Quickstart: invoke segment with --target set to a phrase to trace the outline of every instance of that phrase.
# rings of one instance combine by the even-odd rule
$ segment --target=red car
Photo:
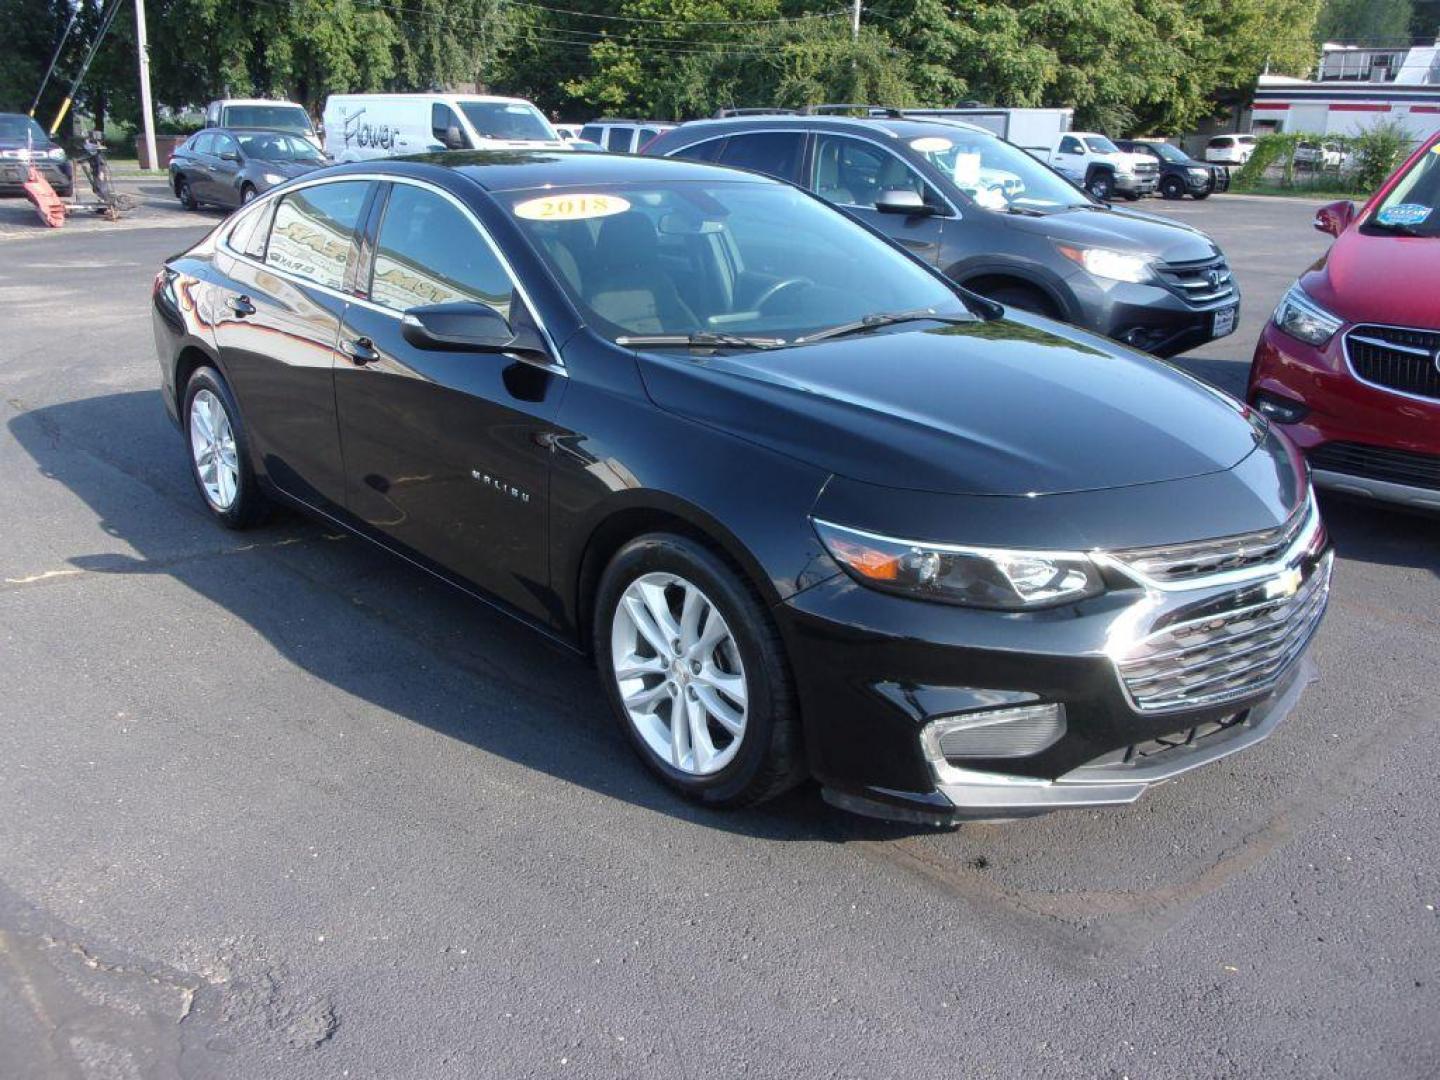
[[[1440,138],[1438,134],[1413,154],[1358,212],[1350,201],[1328,204],[1316,212],[1315,228],[1338,237],[1327,253],[1292,286],[1263,332],[1252,362],[1247,396],[1250,403],[1282,427],[1307,454],[1316,486],[1440,511]]]

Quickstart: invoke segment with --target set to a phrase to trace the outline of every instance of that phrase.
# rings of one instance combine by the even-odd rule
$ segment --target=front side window
[[[791,182],[798,180],[803,144],[803,135],[798,132],[767,132],[734,135],[730,137],[718,159],[721,164],[758,171]]]
[[[940,205],[918,173],[890,151],[860,140],[843,136],[821,135],[817,140],[813,190],[828,201],[847,206],[874,207],[882,191],[911,190],[923,196],[930,205]]]
[[[467,145],[469,141],[459,120],[455,113],[449,106],[442,103],[437,103],[432,106],[432,136],[443,145],[447,145],[446,140],[449,129],[453,127],[460,131]]]
[[[940,278],[844,214],[790,185],[743,180],[676,182],[668,186],[601,184],[579,189],[503,192],[498,197],[588,324],[605,336],[720,334],[794,338],[880,312],[927,309],[963,316],[966,311],[953,290]]]
[[[1087,197],[1024,151],[998,137],[972,130],[937,126],[933,131],[909,139],[909,148],[947,177],[967,196],[980,206],[994,210],[1016,209],[1037,212],[1045,212],[1089,205]]]
[[[1080,142],[1077,138],[1070,136],[1065,136],[1061,141],[1059,148],[1059,153],[1076,154],[1080,154],[1084,152]]]
[[[607,151],[624,153],[629,151],[634,128],[626,126],[611,126],[606,134],[605,147]]]
[[[281,105],[232,105],[225,109],[224,126],[230,127],[280,130],[305,135],[312,134],[313,130],[308,115],[303,108],[297,105]]]
[[[414,307],[462,301],[485,303],[509,319],[514,287],[503,266],[468,216],[450,201],[433,192],[412,185],[396,184],[392,189],[378,236],[370,295],[373,302],[401,312]]]
[[[460,101],[459,108],[481,138],[511,141],[556,141],[556,135],[542,114],[531,104],[520,102],[488,102]]]
[[[723,138],[716,138],[688,146],[674,152],[671,156],[687,160],[712,162],[717,160],[727,140]]]
[[[284,196],[277,209],[265,254],[265,264],[337,291],[343,287],[345,270],[360,214],[370,187],[370,181],[346,181],[312,186]]]

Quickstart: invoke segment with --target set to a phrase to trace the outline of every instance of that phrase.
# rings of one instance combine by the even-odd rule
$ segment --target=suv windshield
[[[1189,160],[1187,155],[1175,147],[1167,143],[1144,143],[1164,160],[1175,163],[1184,163]]]
[[[556,136],[541,113],[529,104],[514,102],[472,102],[461,101],[458,106],[481,137],[489,139],[539,141],[556,141]]]
[[[306,135],[314,133],[308,115],[303,108],[297,105],[278,104],[274,105],[228,105],[224,111],[224,127],[272,129]]]
[[[1107,138],[1102,136],[1089,136],[1083,140],[1088,148],[1093,152],[1103,154],[1114,154],[1120,152],[1117,146]]]
[[[1363,227],[1362,231],[1434,238],[1440,235],[1440,142],[1422,154],[1379,205]]]
[[[609,338],[673,336],[679,340],[659,344],[685,345],[690,337],[711,346],[779,344],[878,315],[925,310],[949,319],[971,317],[953,289],[937,276],[843,213],[790,186],[768,183],[683,181],[664,186],[604,184],[560,191],[531,190],[497,195],[590,325]]]
[[[320,152],[306,139],[280,133],[263,132],[236,135],[246,156],[276,162],[295,162],[318,163],[324,160]]]
[[[936,128],[936,134],[909,139],[909,147],[952,180],[957,187],[979,205],[994,210],[1018,209],[1053,210],[1092,205],[1089,198],[1026,152],[995,136],[963,128]]]
[[[17,115],[0,115],[0,140],[11,141],[28,141],[38,145],[49,145],[50,139],[36,121],[29,117]]]

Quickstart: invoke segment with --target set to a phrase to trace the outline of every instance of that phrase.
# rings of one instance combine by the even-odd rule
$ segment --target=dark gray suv
[[[1171,356],[1234,332],[1241,297],[1223,253],[1204,233],[1159,217],[1100,203],[1021,149],[983,129],[959,121],[918,119],[896,114],[881,119],[776,114],[688,122],[654,140],[643,150],[646,155],[687,158],[753,170],[795,183],[842,208],[971,289],[1006,304],[1064,320],[1158,355]]]

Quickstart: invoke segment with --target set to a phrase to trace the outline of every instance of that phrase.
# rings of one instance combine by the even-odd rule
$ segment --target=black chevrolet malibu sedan
[[[153,306],[165,404],[180,425],[200,495],[223,526],[252,526],[277,499],[344,526],[577,649],[593,653],[610,707],[641,759],[671,786],[712,806],[752,804],[812,776],[841,807],[918,822],[1002,817],[1135,800],[1148,786],[1258,742],[1291,710],[1310,676],[1303,654],[1325,608],[1332,558],[1300,457],[1262,418],[1161,363],[1096,336],[976,298],[853,219],[791,185],[707,165],[610,155],[448,154],[330,168],[264,195],[160,271]]]

